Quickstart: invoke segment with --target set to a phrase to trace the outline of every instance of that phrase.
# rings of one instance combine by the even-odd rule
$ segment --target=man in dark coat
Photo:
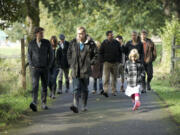
[[[146,87],[146,89],[143,91],[141,92],[146,92],[145,90],[151,90],[151,88],[150,83],[153,77],[153,61],[155,61],[157,55],[156,52],[156,48],[152,40],[148,38],[147,37],[148,33],[146,32],[148,31],[142,30],[141,35],[141,40],[143,44],[144,54],[144,64],[143,62],[145,70],[145,71],[147,74],[147,84],[146,81],[146,76],[144,76],[143,81],[143,82]]]
[[[70,65],[72,71],[71,74],[73,81],[73,104],[70,108],[74,113],[78,113],[79,98],[81,95],[83,104],[82,108],[82,111],[87,111],[88,90],[89,78],[91,74],[91,66],[95,64],[97,57],[98,53],[97,52],[97,48],[94,42],[86,33],[86,31],[84,27],[81,27],[77,28],[77,38],[73,39],[70,44],[68,51],[68,61]]]
[[[102,94],[106,97],[108,97],[108,92],[109,86],[110,74],[112,77],[112,93],[115,97],[117,92],[116,88],[117,74],[118,63],[120,63],[121,62],[122,54],[119,42],[118,41],[114,39],[112,31],[107,31],[106,33],[107,39],[105,39],[102,43],[99,51],[100,59],[100,60],[103,64],[104,83],[103,86],[104,92],[100,93]]]
[[[42,109],[48,109],[48,107],[46,105],[47,90],[48,80],[48,71],[50,67],[52,64],[53,59],[52,54],[52,49],[51,45],[49,41],[45,39],[43,39],[43,35],[44,29],[40,27],[37,27],[35,30],[35,39],[30,42],[28,48],[28,55],[27,53],[29,65],[31,70],[32,78],[32,87],[33,97],[33,101],[30,105],[30,107],[33,111],[37,111],[38,92],[39,82],[40,77],[42,86],[41,95]]]
[[[62,34],[60,34],[59,39],[60,37],[59,49],[58,47],[57,54],[57,62],[59,70],[59,76],[58,87],[59,85],[58,89],[57,94],[62,94],[62,88],[63,74],[64,72],[66,87],[66,94],[69,90],[69,66],[67,58],[67,53],[69,46],[69,42],[65,40],[65,36]]]

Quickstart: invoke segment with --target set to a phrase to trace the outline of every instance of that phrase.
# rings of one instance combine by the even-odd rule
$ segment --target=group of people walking
[[[95,94],[97,91],[97,84],[99,84],[99,90],[100,94],[106,97],[109,97],[109,91],[110,77],[111,79],[111,83],[112,95],[115,96],[117,95],[117,87],[116,89],[117,78],[121,77],[121,86],[120,91],[125,92],[125,96],[126,95],[132,98],[133,106],[133,110],[137,110],[140,105],[140,94],[146,92],[146,90],[151,90],[150,83],[153,77],[153,62],[156,58],[156,49],[154,44],[151,39],[147,38],[148,33],[144,30],[142,30],[140,37],[136,31],[132,31],[132,39],[125,44],[124,44],[123,40],[123,36],[118,35],[115,39],[112,31],[107,31],[106,34],[107,38],[101,43],[98,41],[94,41],[93,38],[88,35],[84,27],[77,27],[77,35],[70,43],[65,40],[65,36],[62,34],[58,35],[60,40],[59,42],[56,36],[52,36],[50,41],[43,38],[44,29],[40,27],[37,27],[34,33],[36,38],[30,42],[28,48],[28,62],[29,62],[32,79],[32,86],[33,100],[30,105],[30,107],[33,111],[37,111],[38,91],[40,78],[42,87],[41,94],[42,109],[48,109],[46,102],[47,94],[47,89],[49,86],[50,92],[50,97],[54,99],[56,94],[62,94],[63,73],[65,77],[65,83],[66,87],[65,92],[69,92],[69,84],[70,86],[69,78],[72,78],[73,94],[73,102],[70,108],[74,113],[79,113],[79,99],[82,98],[82,111],[87,111],[87,105],[89,90],[88,92],[89,78],[93,77],[94,81],[92,93]],[[124,83],[126,79],[127,85],[125,90]],[[59,78],[57,84],[57,77]]]

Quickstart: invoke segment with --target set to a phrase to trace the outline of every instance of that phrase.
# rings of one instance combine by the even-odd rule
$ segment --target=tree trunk
[[[33,39],[34,35],[34,28],[39,26],[40,22],[39,11],[39,0],[25,0],[25,2],[27,10],[27,19],[26,17],[28,29],[27,32],[28,30],[27,42],[28,42]]]

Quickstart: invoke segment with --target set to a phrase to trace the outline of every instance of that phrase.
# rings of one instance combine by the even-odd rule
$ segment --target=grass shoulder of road
[[[164,77],[160,78],[155,77],[153,81],[152,82],[152,88],[166,104],[167,104],[168,108],[169,111],[172,116],[172,117],[179,126],[180,124],[180,88],[172,87],[169,82],[168,78]]]

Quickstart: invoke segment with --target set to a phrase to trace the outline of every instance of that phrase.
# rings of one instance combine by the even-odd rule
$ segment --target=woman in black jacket
[[[53,61],[51,67],[50,65],[49,74],[49,86],[50,90],[51,94],[50,92],[50,97],[54,99],[55,98],[56,88],[56,81],[59,69],[58,71],[58,68],[56,60],[57,45],[57,40],[56,36],[52,36],[50,40],[51,46],[52,44],[53,56]]]

